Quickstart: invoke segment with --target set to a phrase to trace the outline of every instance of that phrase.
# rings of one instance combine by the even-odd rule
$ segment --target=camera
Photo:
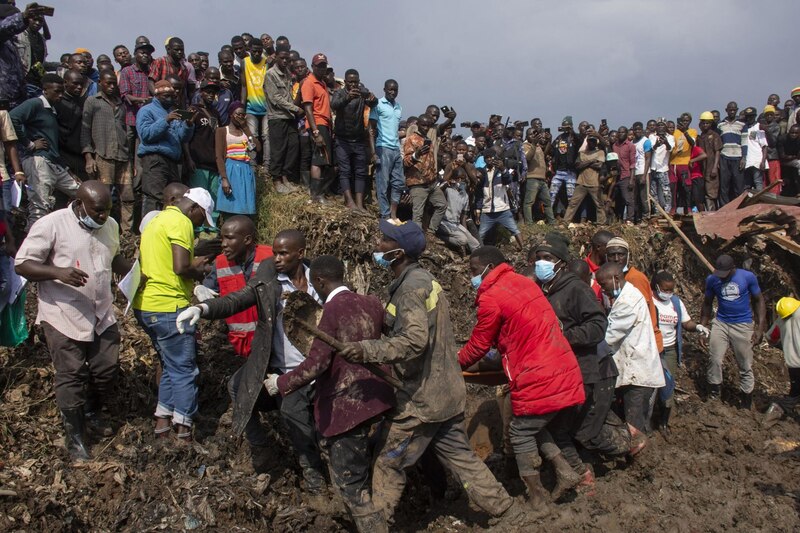
[[[469,128],[471,128],[472,123],[470,122],[461,122],[460,125],[460,127]]]
[[[450,112],[450,108],[448,106],[444,105],[441,107],[442,111],[442,115],[445,115],[449,113]]]

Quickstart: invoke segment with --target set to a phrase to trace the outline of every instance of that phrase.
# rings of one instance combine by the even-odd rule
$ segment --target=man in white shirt
[[[767,166],[767,147],[768,145],[766,136],[765,125],[760,124],[756,121],[757,115],[757,110],[753,107],[749,107],[744,110],[745,124],[742,134],[742,142],[745,178],[745,185],[759,191],[763,189],[764,185],[764,173]]]
[[[646,446],[647,441],[644,435],[648,427],[648,417],[651,402],[658,388],[665,386],[665,380],[647,301],[640,291],[632,284],[626,282],[622,264],[607,261],[596,273],[596,279],[604,292],[613,303],[608,316],[608,326],[606,331],[605,340],[613,354],[613,358],[619,372],[616,384],[618,393],[623,399],[625,419],[629,426],[632,438],[640,443],[632,445],[632,455]]]
[[[669,162],[671,150],[675,145],[675,140],[673,136],[668,133],[665,119],[661,118],[657,121],[655,134],[649,136],[652,146],[652,153],[650,171],[650,194],[664,210],[669,210],[672,204],[672,200],[669,181]]]

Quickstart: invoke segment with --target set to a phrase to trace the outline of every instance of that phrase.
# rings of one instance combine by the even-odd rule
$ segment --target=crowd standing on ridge
[[[385,80],[382,98],[366,88],[353,67],[337,78],[325,52],[303,59],[285,36],[237,34],[215,54],[218,66],[210,66],[209,52],[186,53],[180,37],[166,38],[163,57],[145,35],[96,57],[81,47],[52,63],[47,60],[49,8],[32,3],[23,10],[2,2],[0,12],[0,119],[2,188],[0,314],[14,305],[8,294],[13,273],[38,284],[38,317],[55,370],[55,398],[63,419],[66,447],[74,461],[91,461],[91,440],[115,434],[102,411],[115,389],[121,343],[111,283],[139,270],[141,277],[131,303],[136,320],[150,338],[161,365],[152,436],[166,446],[191,446],[198,407],[197,323],[201,319],[226,321],[230,344],[243,363],[227,384],[233,407],[233,433],[246,435],[256,473],[277,450],[261,423],[260,412],[279,411],[309,494],[326,499],[330,485],[341,495],[359,531],[387,532],[406,482],[405,470],[419,462],[439,462],[458,480],[472,503],[502,524],[521,524],[548,514],[568,491],[594,495],[596,478],[586,456],[633,457],[647,449],[656,428],[669,439],[676,375],[683,356],[683,332],[695,332],[708,348],[707,401],[720,401],[724,354],[731,347],[739,370],[739,408],[752,409],[754,347],[764,338],[785,350],[791,393],[769,409],[771,414],[791,411],[800,397],[800,301],[787,296],[776,303],[777,322],[767,328],[767,305],[755,275],[721,254],[707,279],[700,317],[695,322],[678,296],[671,272],[639,272],[628,242],[602,227],[593,234],[586,258],[571,256],[568,225],[582,222],[640,224],[654,216],[720,209],[749,189],[797,197],[800,165],[800,86],[783,105],[774,93],[761,110],[728,102],[723,119],[718,111],[702,111],[696,130],[689,112],[612,129],[604,118],[598,126],[564,117],[555,135],[538,119],[461,122],[471,135],[455,134],[456,109],[431,105],[415,117],[403,113],[398,80]],[[372,260],[392,274],[387,302],[348,290],[344,262],[332,256],[307,257],[306,236],[294,227],[281,230],[269,244],[259,243],[256,227],[258,196],[268,189],[282,195],[308,194],[308,202],[324,204],[339,196],[355,216],[380,218]],[[470,447],[465,422],[466,390],[461,370],[479,371],[504,371],[503,454],[527,487],[526,503],[513,499]],[[446,292],[418,260],[434,238],[468,256],[478,320],[466,345],[457,347]],[[286,296],[297,291],[323,308],[319,329],[339,342],[316,340],[305,353],[294,344],[285,325]],[[518,274],[497,246],[505,234],[522,251],[521,223],[555,227],[527,253],[528,268]],[[22,206],[27,214],[24,240],[15,240],[11,214]],[[140,240],[136,262],[120,254],[120,236]],[[553,464],[557,485],[548,492],[539,479],[543,461]]]

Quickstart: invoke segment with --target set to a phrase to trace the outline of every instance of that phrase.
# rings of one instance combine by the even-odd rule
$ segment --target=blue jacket
[[[194,126],[188,125],[184,120],[175,120],[169,123],[166,120],[169,110],[165,109],[155,97],[152,102],[142,107],[136,115],[136,127],[140,142],[137,155],[159,154],[176,161],[181,160],[182,148],[181,143],[188,142],[194,130]]]
[[[14,108],[27,98],[24,67],[15,44],[15,37],[26,29],[27,25],[20,12],[0,19],[0,73],[0,98],[9,100],[10,108]]]

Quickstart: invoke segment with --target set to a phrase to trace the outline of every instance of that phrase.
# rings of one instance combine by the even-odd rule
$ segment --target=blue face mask
[[[481,284],[482,282],[483,275],[484,275],[491,265],[487,265],[483,272],[482,273],[471,278],[471,283],[473,288],[477,290]]]
[[[535,275],[537,279],[542,282],[547,282],[551,280],[555,277],[555,265],[553,262],[545,260],[537,260],[535,263]]]
[[[385,254],[394,253],[392,252],[401,251],[401,249],[396,249],[386,252],[373,252],[373,259],[376,264],[381,267],[386,269],[390,268],[391,264],[396,258],[391,260],[385,259]]]
[[[83,206],[81,206],[84,212],[84,216],[80,217],[80,222],[87,228],[92,230],[96,230],[102,228],[104,224],[99,223],[90,217]]]

